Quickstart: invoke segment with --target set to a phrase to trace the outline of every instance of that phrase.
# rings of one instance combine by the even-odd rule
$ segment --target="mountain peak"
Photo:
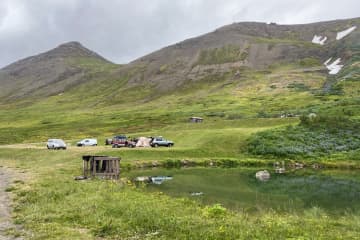
[[[75,41],[65,43],[61,44],[55,48],[37,55],[22,59],[3,68],[2,70],[8,71],[12,71],[14,68],[23,67],[23,65],[34,64],[40,64],[45,61],[46,62],[50,60],[58,59],[58,60],[70,58],[85,57],[92,58],[96,58],[106,62],[110,62],[95,52],[85,47],[79,42]]]
[[[77,64],[80,59],[88,59],[85,61],[90,61],[94,60],[98,64],[107,64],[110,62],[101,56],[85,47],[79,42],[72,41],[67,43],[62,44],[53,49],[40,54],[23,59],[9,65],[0,70],[0,81],[2,88],[0,92],[0,98],[3,96],[17,98],[30,95],[37,91],[37,95],[48,96],[62,92],[70,86],[74,86],[83,82],[86,70]]]
[[[75,41],[71,41],[71,42],[64,43],[53,49],[45,53],[46,55],[54,57],[65,57],[63,58],[70,57],[92,57],[99,58],[103,60],[105,60],[103,57],[85,47],[79,42]]]
[[[55,48],[52,50],[50,50],[50,52],[54,50],[61,49],[59,50],[68,51],[81,51],[89,53],[94,53],[94,52],[83,46],[80,42],[75,41],[71,41],[69,42],[63,43],[59,45]]]
[[[78,47],[83,48],[83,46],[80,42],[76,41],[69,41],[71,42],[64,43],[59,45],[58,47]]]

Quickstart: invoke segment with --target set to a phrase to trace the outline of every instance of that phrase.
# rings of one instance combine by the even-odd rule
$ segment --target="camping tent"
[[[136,142],[136,147],[150,147],[150,144],[151,138],[143,137],[139,137],[137,143]]]

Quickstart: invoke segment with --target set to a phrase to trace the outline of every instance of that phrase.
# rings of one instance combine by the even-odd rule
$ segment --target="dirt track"
[[[48,150],[46,147],[46,143],[42,144],[43,145],[37,143],[33,144],[18,144],[4,145],[0,145],[0,148],[9,149],[37,149],[49,151],[54,151],[52,150]],[[86,147],[81,147],[73,146],[69,146],[68,145],[67,150],[79,152],[90,152],[105,151],[103,150],[110,151],[112,150],[115,151],[120,149],[114,149],[110,147],[112,146],[106,146]],[[58,150],[61,151],[63,150]]]
[[[15,238],[6,234],[6,230],[10,229],[14,229],[18,227],[12,223],[11,214],[11,209],[10,204],[11,202],[9,193],[5,191],[6,189],[14,179],[14,174],[10,171],[6,169],[0,167],[0,240],[19,240],[23,238]]]

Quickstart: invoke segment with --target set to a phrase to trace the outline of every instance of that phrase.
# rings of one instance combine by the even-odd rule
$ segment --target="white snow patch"
[[[329,58],[328,60],[324,62],[325,67],[332,59],[333,58]]]
[[[319,35],[320,36],[314,35],[313,40],[312,38],[312,43],[323,45],[324,45],[326,40],[327,40],[327,38],[325,35],[324,37]]]
[[[343,31],[337,33],[336,40],[339,40],[343,38],[349,34],[357,28],[357,26],[352,26],[354,27],[351,27]]]
[[[329,74],[334,75],[338,73],[342,68],[345,65],[340,65],[339,63],[341,62],[341,58],[336,59],[335,61],[330,64],[328,64],[331,60],[331,58],[327,60],[324,64],[329,71]]]

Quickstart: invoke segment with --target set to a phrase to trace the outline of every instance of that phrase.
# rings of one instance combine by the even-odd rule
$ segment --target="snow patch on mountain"
[[[328,60],[324,62],[325,67],[332,59],[333,58],[329,58]]]
[[[326,40],[327,40],[327,38],[325,35],[324,37],[319,35],[318,37],[318,35],[314,35],[313,40],[312,38],[312,43],[323,45],[324,45]]]
[[[343,38],[349,34],[357,28],[357,26],[352,26],[354,27],[351,27],[343,31],[337,33],[336,40],[339,40]]]
[[[336,59],[335,61],[330,64],[329,64],[331,60],[331,58],[327,60],[324,64],[329,71],[329,74],[334,75],[338,73],[342,68],[345,65],[340,65],[339,63],[341,62],[341,58]]]

